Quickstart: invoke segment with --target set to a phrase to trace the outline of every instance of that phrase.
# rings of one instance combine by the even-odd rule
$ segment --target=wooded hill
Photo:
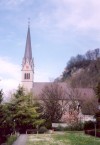
[[[85,55],[81,55],[79,54],[75,57],[71,57],[71,58],[68,62],[65,68],[65,69],[60,77],[55,80],[56,81],[60,81],[65,82],[65,81],[71,85],[71,86],[76,87],[95,87],[96,85],[100,80],[100,49],[98,48],[96,49],[95,49],[91,51],[87,51]]]

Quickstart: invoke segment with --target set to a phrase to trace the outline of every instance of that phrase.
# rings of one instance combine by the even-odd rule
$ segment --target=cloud
[[[2,9],[14,11],[19,10],[21,9],[19,8],[23,8],[25,6],[29,6],[35,1],[33,0],[0,0],[0,8]]]
[[[0,71],[1,69],[0,74],[0,89],[3,89],[5,93],[6,92],[10,90],[16,89],[20,82],[20,77],[21,79],[20,73],[21,75],[20,67],[21,66],[17,65],[10,61],[10,59],[6,58],[0,57]]]
[[[89,31],[93,29],[100,30],[100,16],[99,18],[100,12],[100,1],[98,0],[97,1],[93,0],[44,0],[46,1],[42,3],[38,1],[32,0],[1,0],[0,3],[1,8],[4,9],[12,9],[14,12],[16,9],[20,9],[20,18],[24,19],[26,16],[31,17],[31,22],[34,27],[37,27],[41,29],[47,30],[54,33],[53,29],[55,32],[59,30],[64,31],[71,29],[75,31]],[[24,13],[23,15],[23,11],[24,9]],[[33,14],[34,11],[34,16]],[[17,19],[13,20],[14,21]],[[21,24],[21,21],[20,22]]]
[[[51,0],[44,0],[46,1],[42,3],[38,1],[32,0],[1,0],[0,3],[1,8],[5,9],[12,9],[14,12],[16,9],[20,9],[20,15],[19,17],[23,19],[26,17],[31,17],[31,24],[35,27],[37,27],[41,29],[47,30],[54,33],[53,29],[55,32],[59,30],[64,31],[71,29],[70,28],[75,31],[87,31],[93,29],[100,30],[100,16],[99,18],[100,12],[100,1],[98,0],[97,1],[93,0]],[[24,9],[24,13],[23,15],[23,11]],[[35,11],[32,11],[33,8],[33,10]],[[33,13],[33,12],[34,12],[34,16]],[[13,20],[14,21],[17,19]],[[16,16],[17,18],[17,15]],[[20,22],[21,24],[21,21]]]
[[[49,3],[47,6],[47,2],[45,5],[44,3],[44,9],[40,9],[40,12],[37,19],[38,25],[42,27],[40,28],[44,28],[49,29],[51,26],[51,29],[60,30],[58,29],[65,31],[65,30],[69,30],[69,28],[73,29],[77,31],[86,31],[94,29],[99,29],[100,31],[100,1],[90,0],[55,0],[49,0],[48,3]],[[50,9],[51,7],[51,11]]]
[[[99,24],[98,26],[98,22],[100,25],[100,20],[99,16],[100,12],[99,6],[100,8],[100,1],[90,0],[92,1],[88,0],[83,0],[85,1],[79,0],[63,0],[60,2],[56,3],[57,7],[55,15],[58,20],[58,26],[64,28],[64,29],[68,27],[66,26],[72,26],[78,30],[82,30],[82,29],[86,30],[91,29],[95,29],[99,28],[100,30]]]
[[[2,5],[6,7],[8,6],[9,8],[17,6],[21,4],[27,0],[1,0],[0,3],[0,5]]]

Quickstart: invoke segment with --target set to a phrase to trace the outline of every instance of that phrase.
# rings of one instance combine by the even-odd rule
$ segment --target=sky
[[[26,40],[27,31],[28,25],[28,18],[30,18],[30,25],[31,37],[32,49],[35,67],[34,68],[34,82],[43,82],[52,81],[56,78],[60,76],[64,70],[68,61],[72,56],[76,56],[78,54],[85,54],[88,50],[92,50],[96,48],[100,48],[100,0],[0,0],[0,89],[3,89],[5,91],[10,91],[18,87],[21,81],[21,69],[22,59],[24,55]]]

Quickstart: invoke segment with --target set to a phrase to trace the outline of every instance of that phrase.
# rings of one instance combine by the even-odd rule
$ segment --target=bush
[[[85,130],[85,134],[91,135],[94,136],[96,135],[96,137],[100,137],[100,131],[98,130],[97,129],[95,134],[95,130]]]
[[[84,125],[81,121],[80,123],[71,125],[67,127],[66,126],[64,130],[67,131],[82,131],[84,127]]]
[[[45,133],[49,130],[44,126],[42,126],[40,127],[38,132],[41,133]]]
[[[12,145],[15,140],[17,139],[17,135],[11,135],[13,136],[9,136],[7,140],[7,145]]]
[[[26,132],[28,134],[37,134],[37,129],[27,129]]]
[[[6,142],[7,138],[5,135],[0,135],[0,144]]]
[[[56,131],[64,131],[65,127],[63,127],[60,125],[58,127],[54,127],[52,128]]]
[[[89,121],[85,122],[84,126],[84,130],[89,130],[94,129],[94,122],[92,121]]]
[[[78,122],[80,123],[70,125],[65,127],[64,127],[60,125],[58,127],[54,127],[52,128],[56,131],[82,131],[84,127],[84,124],[82,122]]]
[[[52,124],[51,121],[47,121],[45,122],[45,126],[47,129],[51,129],[52,128]]]

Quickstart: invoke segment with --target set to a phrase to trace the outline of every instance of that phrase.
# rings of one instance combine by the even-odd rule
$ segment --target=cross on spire
[[[30,27],[30,18],[28,18],[28,27]]]

